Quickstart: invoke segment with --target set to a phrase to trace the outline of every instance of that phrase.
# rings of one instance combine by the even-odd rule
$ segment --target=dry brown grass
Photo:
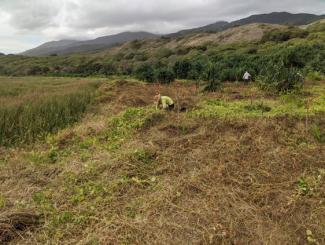
[[[0,240],[1,244],[5,244],[8,243],[15,238],[20,236],[20,233],[35,227],[39,225],[39,216],[35,214],[28,212],[23,213],[18,213],[4,214],[0,214]]]
[[[5,213],[17,207],[16,202],[35,208],[45,216],[44,225],[34,232],[13,240],[15,244],[213,244],[305,244],[313,240],[315,244],[324,244],[325,218],[325,182],[324,165],[325,153],[324,144],[318,143],[305,128],[303,119],[293,117],[218,119],[189,118],[186,113],[153,114],[150,123],[134,132],[118,150],[110,151],[105,148],[105,141],[102,136],[107,127],[107,118],[128,108],[149,106],[158,87],[125,81],[103,86],[98,112],[74,127],[63,131],[53,140],[61,158],[54,164],[32,164],[25,156],[30,154],[30,149],[20,150],[6,150],[0,159],[7,159],[0,172],[0,193],[6,200]],[[195,106],[202,98],[196,95],[194,87],[190,85],[175,84],[158,88],[165,94],[180,98],[180,102]],[[209,97],[236,100],[234,92],[242,95],[249,94],[249,87],[230,86],[221,93],[210,94]],[[67,211],[77,219],[87,215],[86,222],[79,223],[72,219],[53,225],[51,219]],[[34,195],[41,191],[46,197],[45,202],[53,203],[55,211],[44,210],[44,204],[35,204],[32,200]],[[324,114],[310,118],[311,122],[325,128]],[[299,187],[299,180],[303,176],[309,187],[308,193],[302,193]],[[90,138],[98,142],[81,149],[78,144]],[[34,146],[34,152],[47,151],[50,146],[43,144]]]

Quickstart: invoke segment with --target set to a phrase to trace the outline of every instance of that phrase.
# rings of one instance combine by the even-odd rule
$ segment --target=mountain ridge
[[[226,30],[233,27],[240,26],[248,24],[257,23],[275,24],[290,25],[306,25],[318,20],[325,18],[325,15],[317,15],[305,13],[297,13],[295,14],[287,12],[273,12],[265,14],[257,14],[244,18],[230,22],[222,21],[217,21],[217,22],[200,27],[184,30],[174,33],[169,34],[166,36],[172,37],[176,37],[185,35],[193,33],[208,32],[217,32]]]
[[[115,45],[122,44],[126,42],[137,40],[141,40],[151,38],[158,37],[158,35],[147,32],[141,31],[139,32],[124,32],[113,35],[104,36],[89,40],[82,41],[70,40],[51,41],[43,44],[33,49],[28,50],[20,54],[30,56],[40,56],[59,55],[63,55],[75,53],[80,52],[86,52],[95,51],[99,49],[103,49],[112,47]]]
[[[33,49],[28,50],[20,54],[30,56],[68,55],[75,53],[79,53],[96,51],[111,48],[116,45],[120,45],[130,41],[156,38],[160,36],[149,32],[140,31],[138,32],[124,32],[114,35],[104,36],[89,40],[84,41],[68,40],[53,41],[45,43]],[[303,13],[299,13],[295,14],[287,12],[273,12],[266,14],[257,14],[231,22],[220,21],[200,27],[184,30],[174,33],[163,35],[163,36],[171,38],[184,36],[197,33],[220,32],[227,30],[234,27],[257,23],[288,25],[293,25],[298,26],[303,25],[307,25],[311,23],[325,18],[325,15],[319,15]]]

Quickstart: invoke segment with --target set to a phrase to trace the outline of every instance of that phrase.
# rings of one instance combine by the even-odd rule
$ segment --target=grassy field
[[[74,79],[34,77],[26,78],[16,78],[0,77],[0,145],[9,145],[34,142],[37,138],[43,138],[49,133],[55,132],[59,129],[78,121],[92,100],[95,91],[100,84],[100,81],[88,79],[86,80]]]
[[[0,148],[0,243],[25,244],[325,244],[325,161],[325,83],[321,81],[307,84],[300,94],[276,96],[263,93],[254,86],[234,83],[226,84],[218,92],[202,94],[196,92],[195,84],[182,82],[159,87],[134,81],[103,81],[94,96],[96,110],[89,111],[78,122],[46,137],[44,141],[27,144],[22,148]],[[178,106],[187,108],[186,113],[155,111],[153,104],[153,96],[158,88],[165,94],[174,98]],[[48,93],[55,82],[63,86],[81,87],[81,80],[47,78]],[[38,79],[30,79],[30,83],[37,87]]]

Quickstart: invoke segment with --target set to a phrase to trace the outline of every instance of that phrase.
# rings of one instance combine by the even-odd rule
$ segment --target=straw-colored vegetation
[[[134,81],[104,81],[94,96],[95,106],[78,123],[47,136],[45,140],[27,145],[20,149],[0,148],[0,241],[15,244],[260,244],[324,244],[325,230],[325,171],[324,167],[325,151],[325,115],[324,82],[309,83],[299,94],[283,95],[269,95],[262,92],[254,85],[226,84],[217,92],[201,94],[197,92],[195,84],[182,82],[159,87],[162,93],[172,96],[180,107],[187,107],[187,111],[182,113],[154,111],[152,97],[158,87]]]

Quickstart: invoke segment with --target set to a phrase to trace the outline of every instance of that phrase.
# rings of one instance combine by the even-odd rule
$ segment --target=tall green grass
[[[21,103],[9,103],[6,105],[0,105],[0,146],[7,146],[19,144],[30,143],[38,139],[44,138],[47,134],[56,132],[58,130],[74,123],[78,121],[86,110],[88,105],[91,103],[94,92],[98,86],[98,84],[93,83],[85,85],[80,88],[76,86],[74,90],[67,91],[66,93],[50,95],[51,93],[32,97],[22,101]]]

